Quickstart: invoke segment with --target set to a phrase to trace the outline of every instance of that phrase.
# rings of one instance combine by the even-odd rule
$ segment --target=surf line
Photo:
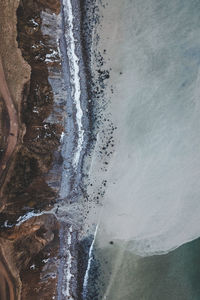
[[[89,250],[89,254],[88,263],[86,271],[84,278],[83,287],[83,293],[82,291],[83,300],[86,299],[87,293],[87,289],[89,276],[89,272],[91,267],[91,265],[93,258],[93,252],[94,244],[95,242],[98,229],[98,224],[97,224],[94,235],[94,237]]]
[[[81,105],[81,98],[82,94],[81,89],[80,66],[81,62],[80,59],[76,53],[78,53],[78,44],[76,38],[76,24],[74,24],[75,18],[71,0],[61,0],[61,30],[60,47],[62,59],[64,80],[66,85],[67,93],[67,98],[66,107],[68,116],[66,120],[66,135],[61,137],[65,139],[63,151],[64,165],[64,176],[61,185],[61,198],[70,197],[73,190],[73,186],[71,183],[71,179],[76,178],[76,174],[79,170],[79,166],[84,142],[83,113]],[[72,294],[72,287],[77,288],[73,285],[76,285],[74,276],[72,271],[74,267],[73,254],[73,250],[72,243],[73,245],[72,234],[73,230],[72,225],[69,227],[65,225],[70,221],[67,219],[63,221],[60,233],[60,252],[61,258],[59,266],[58,283],[57,289],[58,293],[58,300],[68,299],[71,300],[75,300],[76,296]],[[67,205],[64,200],[62,209],[57,216],[61,220],[63,210]]]
[[[67,279],[66,282],[66,286],[64,286],[62,287],[63,293],[64,296],[68,298],[66,299],[72,300],[74,300],[73,299],[70,292],[70,286],[71,280],[74,275],[71,273],[72,263],[72,255],[70,251],[70,247],[72,243],[72,236],[71,238],[72,231],[72,227],[71,225],[68,232],[67,241],[67,245],[66,245],[68,249],[66,254],[67,254],[68,259],[67,264],[64,269],[65,277]]]
[[[76,111],[77,134],[78,138],[77,144],[77,148],[74,154],[72,164],[74,168],[77,168],[79,161],[82,148],[84,139],[84,130],[82,125],[82,121],[83,113],[81,106],[81,91],[80,76],[79,59],[76,53],[76,41],[74,37],[74,23],[73,25],[74,19],[72,5],[70,0],[63,0],[62,2],[64,15],[65,19],[65,24],[67,24],[65,32],[65,38],[67,46],[67,53],[69,61],[70,72],[71,94],[72,99],[75,105]]]

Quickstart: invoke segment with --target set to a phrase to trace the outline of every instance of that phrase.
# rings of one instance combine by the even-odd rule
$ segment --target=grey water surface
[[[98,296],[95,296],[90,282],[88,286],[88,299],[127,300],[178,300],[200,300],[199,276],[200,270],[200,243],[197,239],[200,235],[200,91],[200,2],[196,0],[124,0],[109,0],[101,10],[102,18],[98,33],[100,37],[99,46],[104,53],[107,68],[110,69],[110,77],[106,95],[109,101],[108,108],[113,122],[117,128],[115,135],[115,150],[104,176],[107,182],[95,245],[95,257],[99,262],[100,276],[96,283],[99,290]],[[101,175],[98,166],[98,162],[94,163],[89,177],[98,179]],[[115,92],[111,94],[111,86]]]

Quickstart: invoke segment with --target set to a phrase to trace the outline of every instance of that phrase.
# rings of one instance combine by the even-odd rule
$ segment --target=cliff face
[[[43,36],[41,28],[42,21],[41,12],[47,10],[49,14],[57,14],[60,10],[60,1],[12,0],[2,0],[0,15],[0,56],[2,64],[0,71],[0,159],[0,279],[0,299],[48,299],[56,294],[57,266],[56,268],[59,239],[58,235],[59,225],[53,214],[38,215],[27,220],[24,216],[33,212],[48,211],[56,200],[57,189],[49,186],[46,181],[53,178],[56,183],[59,179],[59,174],[48,174],[54,164],[61,165],[61,160],[59,153],[55,159],[55,151],[59,146],[60,134],[62,130],[62,122],[52,123],[46,121],[48,116],[53,112],[54,96],[48,78],[49,74],[48,69],[49,64],[60,71],[60,62],[58,57],[52,58],[50,62],[45,59],[53,51],[49,46],[49,39],[47,35]]]
[[[23,58],[20,50],[16,39],[17,37],[17,20],[16,11],[19,4],[19,0],[1,0],[0,23],[0,37],[1,43],[0,50],[0,54],[4,70],[6,76],[6,80],[12,97],[19,114],[20,109],[22,92],[25,84],[29,83],[30,77],[31,69],[27,62]]]
[[[4,177],[7,170],[9,159],[16,147],[18,143],[10,147],[11,149],[10,153],[6,153],[6,148],[9,143],[9,136],[11,139],[10,133],[13,134],[10,129],[14,130],[11,118],[15,119],[17,129],[15,133],[18,140],[22,137],[24,130],[23,123],[22,125],[20,115],[22,94],[25,85],[28,86],[30,78],[30,74],[31,70],[29,65],[23,59],[16,40],[17,34],[16,26],[17,22],[16,10],[19,4],[19,1],[8,1],[4,0],[1,1],[0,24],[0,36],[1,44],[0,48],[1,68],[1,87],[0,91],[1,97],[1,112],[3,117],[1,119],[1,142],[2,140],[1,149],[1,158],[0,171]],[[2,196],[3,187],[3,182],[8,180],[9,175],[7,173],[7,180],[1,178],[1,192],[0,196]],[[4,203],[2,197],[0,207],[3,207]],[[13,168],[10,164],[9,168]]]

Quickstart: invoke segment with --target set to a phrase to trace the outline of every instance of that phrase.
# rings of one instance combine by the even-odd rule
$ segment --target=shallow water
[[[170,299],[177,300],[198,300],[200,297],[200,289],[199,285],[200,267],[199,268],[200,259],[199,251],[200,245],[200,239],[184,245],[174,251],[167,254],[141,258],[126,250],[126,247],[119,247],[114,245],[110,245],[106,248],[97,251],[98,255],[101,259],[102,264],[101,277],[98,284],[100,284],[100,294],[98,299],[121,300],[121,299],[132,300],[136,299],[139,300],[166,300]]]
[[[107,109],[117,130],[114,134],[115,150],[105,174],[100,171],[98,158],[93,160],[90,175],[97,183],[103,177],[107,182],[100,218],[96,244],[96,254],[102,268],[99,282],[105,283],[101,287],[98,299],[114,300],[119,299],[131,300],[150,299],[199,299],[198,279],[199,275],[199,240],[186,244],[200,236],[200,168],[200,138],[199,97],[200,29],[199,0],[185,1],[144,0],[121,1],[111,0],[100,10],[103,17],[98,31],[100,38],[99,47],[105,52],[106,68],[111,69],[106,95],[109,103]],[[113,245],[108,243],[114,241]]]
[[[110,81],[114,88],[114,94],[110,96],[111,100],[110,109],[113,121],[118,127],[115,138],[115,152],[108,168],[108,186],[105,197],[104,211],[102,219],[102,226],[107,234],[115,238],[135,241],[133,247],[142,253],[147,254],[162,252],[166,252],[188,241],[198,237],[200,233],[200,204],[199,200],[200,190],[200,134],[199,101],[200,25],[200,17],[198,11],[200,3],[196,1],[157,1],[153,0],[143,1],[134,0],[123,3],[119,1],[110,1],[107,7],[103,11],[102,27],[100,34],[102,46],[107,50],[107,66],[112,68]]]

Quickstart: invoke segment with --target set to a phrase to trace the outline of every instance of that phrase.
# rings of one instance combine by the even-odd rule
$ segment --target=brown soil
[[[8,162],[13,152],[14,151],[18,141],[19,127],[17,112],[15,108],[14,103],[11,97],[5,77],[5,76],[1,60],[0,58],[0,92],[3,98],[6,109],[8,113],[9,121],[9,130],[7,138],[7,145],[6,150],[1,160],[0,169],[0,177],[2,174],[3,170],[5,170]]]
[[[50,299],[56,292],[57,273],[58,237],[58,223],[53,215],[47,214],[32,218],[18,226],[13,226],[19,217],[32,210],[47,210],[51,208],[57,197],[56,191],[47,184],[46,179],[54,162],[54,152],[59,145],[60,135],[63,128],[58,124],[51,124],[44,121],[53,110],[53,95],[51,87],[48,81],[48,69],[44,59],[49,50],[48,45],[48,36],[43,36],[40,27],[41,23],[40,14],[42,10],[48,9],[48,12],[58,13],[60,9],[60,0],[33,0],[19,1],[1,0],[0,23],[0,142],[0,269],[0,299],[39,299]],[[33,26],[32,20],[36,20],[39,26]],[[54,67],[59,69],[61,65],[56,62]],[[12,229],[5,226],[5,224],[12,225]],[[58,173],[54,176],[59,180]],[[39,43],[43,46],[38,47]]]
[[[16,31],[16,22],[17,24],[16,12],[19,2],[18,0],[15,0],[11,2],[7,0],[1,0],[0,21],[0,56],[2,64],[0,64],[1,89],[0,88],[1,99],[3,98],[6,109],[9,116],[9,126],[10,124],[9,133],[6,127],[2,135],[7,136],[7,151],[6,155],[5,144],[3,145],[4,155],[4,161],[1,161],[0,169],[0,173],[2,173],[2,169],[5,169],[5,165],[7,168],[7,163],[11,155],[15,149],[17,142],[16,137],[8,134],[13,132],[10,130],[14,131],[14,135],[18,135],[19,139],[23,131],[23,127],[20,121],[19,115],[21,103],[22,94],[24,85],[29,83],[30,77],[30,69],[29,65],[25,62],[21,55],[21,51],[18,49],[18,45],[16,39],[17,32]],[[0,210],[4,206],[5,202],[2,198],[3,184],[4,179],[1,183],[1,193]],[[15,129],[14,127],[14,123],[18,124]],[[11,119],[15,120],[15,122],[11,122]],[[9,175],[8,173],[7,177],[8,179]]]
[[[47,291],[52,293],[56,291],[56,278],[49,278],[51,282],[47,281],[50,271],[53,267],[56,275],[56,259],[55,259],[57,251],[58,239],[58,223],[55,217],[50,214],[45,214],[45,215],[34,217],[25,222],[20,226],[13,227],[12,229],[8,229],[1,234],[0,241],[1,258],[0,265],[0,284],[0,295],[2,295],[2,299],[8,300],[17,299],[42,299],[46,287],[51,283],[51,288],[51,289]],[[40,282],[40,277],[43,272],[43,278],[46,274],[47,277],[45,281]],[[33,260],[37,270],[32,270],[31,267]],[[43,262],[45,258],[50,261],[47,265]],[[34,291],[36,287],[39,289],[39,293],[35,293]],[[6,298],[7,294],[11,297]],[[35,298],[34,298],[30,295],[35,295]]]

